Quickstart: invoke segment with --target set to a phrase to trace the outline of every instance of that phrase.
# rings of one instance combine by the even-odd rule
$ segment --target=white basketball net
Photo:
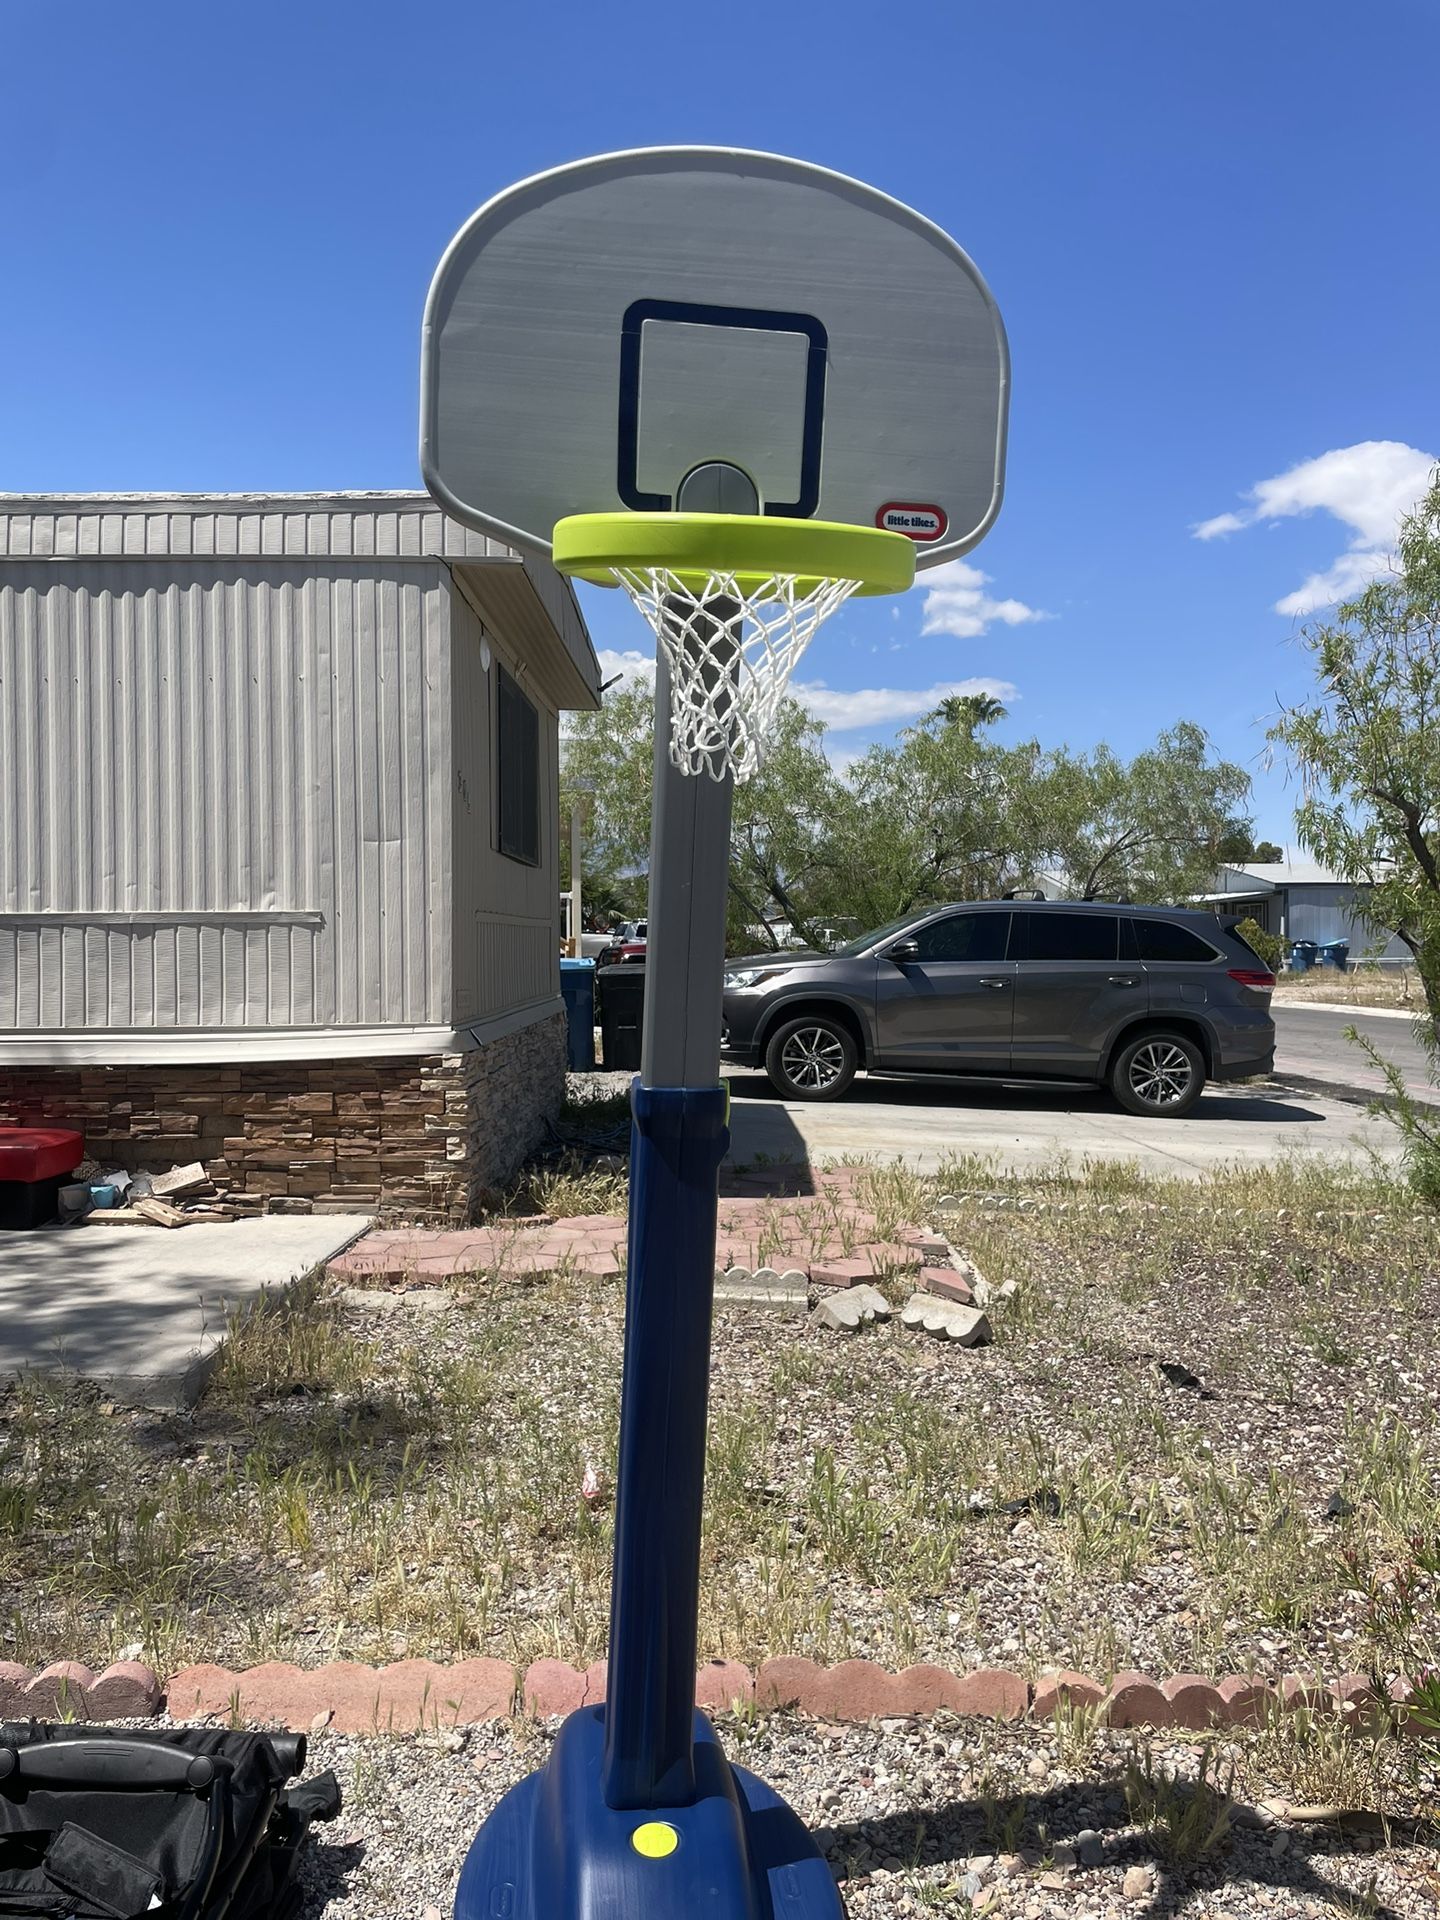
[[[795,667],[819,625],[842,605],[861,582],[845,579],[803,580],[793,575],[774,575],[744,590],[733,573],[712,571],[698,589],[668,567],[614,568],[615,577],[653,629],[667,661],[671,683],[670,759],[683,773],[744,781],[755,771]]]

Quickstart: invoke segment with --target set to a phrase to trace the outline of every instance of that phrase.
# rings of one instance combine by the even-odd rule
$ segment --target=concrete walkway
[[[367,1215],[275,1216],[177,1229],[87,1226],[0,1234],[0,1381],[27,1369],[62,1367],[103,1384],[121,1401],[169,1408],[194,1403],[214,1361],[229,1313],[320,1268],[371,1224]]]

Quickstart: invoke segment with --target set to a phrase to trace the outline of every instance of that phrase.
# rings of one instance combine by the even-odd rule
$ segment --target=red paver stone
[[[509,1717],[515,1706],[517,1675],[513,1665],[494,1659],[478,1658],[441,1669],[441,1725],[462,1725]]]
[[[77,1661],[58,1661],[47,1666],[32,1681],[26,1691],[25,1715],[50,1719],[69,1713],[82,1718],[88,1717],[87,1695],[96,1678],[92,1669]]]
[[[755,1697],[757,1705],[764,1707],[795,1707],[802,1705],[802,1698],[817,1682],[822,1672],[815,1662],[803,1657],[781,1657],[763,1662],[755,1677]]]
[[[1252,1676],[1230,1675],[1222,1678],[1217,1685],[1225,1720],[1228,1724],[1254,1727],[1265,1724],[1274,1705],[1275,1695],[1269,1684]]]
[[[954,1673],[927,1663],[919,1663],[908,1667],[895,1676],[899,1712],[912,1715],[924,1715],[940,1710],[959,1711],[963,1685]]]
[[[902,1712],[896,1678],[876,1663],[865,1660],[850,1660],[820,1671],[818,1677],[800,1703],[803,1709],[818,1716],[848,1722],[861,1722]]]
[[[147,1717],[157,1710],[161,1689],[159,1678],[151,1668],[137,1661],[124,1661],[108,1666],[87,1693],[87,1706],[90,1717],[98,1720]]]
[[[844,1288],[875,1278],[877,1269],[870,1259],[855,1256],[847,1258],[828,1260],[812,1263],[809,1268],[809,1279],[816,1285]]]
[[[1358,1714],[1364,1714],[1372,1710],[1379,1703],[1369,1676],[1359,1673],[1350,1673],[1339,1676],[1331,1685],[1331,1691],[1335,1700],[1342,1710],[1348,1709]]]
[[[0,1661],[0,1719],[22,1718],[29,1710],[27,1690],[34,1676],[33,1669],[8,1661]]]
[[[714,1659],[705,1663],[697,1672],[696,1705],[719,1711],[729,1710],[738,1702],[751,1702],[755,1696],[755,1680],[747,1666],[730,1660]]]
[[[1160,1686],[1149,1675],[1128,1670],[1116,1674],[1113,1678],[1104,1703],[1104,1716],[1110,1725],[1118,1727],[1137,1726],[1166,1727],[1173,1724],[1171,1705]]]
[[[918,1276],[919,1284],[931,1293],[967,1306],[974,1305],[974,1293],[966,1280],[956,1269],[945,1267],[923,1266]]]
[[[520,1689],[523,1708],[537,1718],[569,1713],[581,1707],[585,1692],[585,1675],[562,1661],[551,1659],[542,1659],[531,1664],[525,1672]]]
[[[1335,1701],[1327,1684],[1319,1674],[1290,1674],[1282,1677],[1279,1683],[1278,1696],[1281,1706],[1287,1709],[1308,1708],[1314,1710],[1323,1710],[1333,1708]]]
[[[199,1664],[180,1670],[167,1681],[165,1688],[165,1705],[170,1715],[177,1720],[227,1713],[238,1690],[238,1676],[234,1671],[212,1664]]]
[[[1166,1679],[1162,1685],[1162,1691],[1170,1705],[1175,1725],[1194,1730],[1204,1730],[1223,1723],[1228,1718],[1225,1699],[1215,1684],[1198,1675],[1180,1674]]]
[[[608,1666],[606,1661],[593,1662],[584,1671],[582,1704],[587,1705],[603,1704],[606,1698]]]
[[[1090,1677],[1073,1670],[1044,1671],[1037,1679],[1031,1711],[1036,1719],[1053,1718],[1062,1705],[1084,1709],[1098,1707],[1105,1699],[1105,1689]]]
[[[982,1669],[959,1677],[957,1711],[970,1716],[1010,1720],[1022,1719],[1030,1708],[1029,1686],[1019,1674],[1003,1669]]]
[[[337,1693],[345,1700],[346,1690],[334,1684],[334,1668],[307,1671],[288,1663],[269,1662],[234,1675],[240,1717],[269,1725],[276,1725],[294,1732],[306,1731],[319,1713],[334,1706]],[[374,1698],[374,1669],[364,1668],[356,1670],[368,1677],[368,1696]],[[366,1730],[374,1724],[368,1718],[361,1723]]]
[[[923,1229],[902,1225],[895,1231],[895,1240],[903,1247],[918,1253],[925,1259],[946,1260],[950,1251],[949,1243],[943,1237]]]

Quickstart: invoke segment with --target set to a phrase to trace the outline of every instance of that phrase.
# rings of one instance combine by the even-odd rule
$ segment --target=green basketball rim
[[[754,596],[777,578],[795,579],[799,591],[808,592],[825,580],[854,581],[859,595],[901,593],[914,584],[915,546],[904,534],[867,526],[773,516],[672,512],[650,513],[607,512],[566,516],[555,524],[552,558],[557,570],[600,585],[614,585],[616,573],[670,572],[686,586],[702,588],[713,574],[732,575],[741,591]]]

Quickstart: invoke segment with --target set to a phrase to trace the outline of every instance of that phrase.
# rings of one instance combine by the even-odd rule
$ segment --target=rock
[[[1154,1869],[1148,1865],[1134,1865],[1127,1869],[1122,1881],[1122,1896],[1127,1900],[1133,1901],[1145,1898],[1152,1892],[1155,1882]]]
[[[1075,1840],[1075,1851],[1078,1862],[1082,1868],[1093,1869],[1103,1864],[1105,1853],[1104,1843],[1100,1834],[1092,1829],[1086,1828],[1077,1833]]]
[[[401,1306],[401,1295],[385,1289],[371,1289],[345,1286],[339,1289],[334,1296],[342,1306],[358,1311],[384,1315],[392,1314],[399,1311]]]
[[[1037,1781],[1045,1779],[1048,1775],[1049,1769],[1048,1763],[1038,1755],[1029,1760],[1026,1771],[1029,1779]]]
[[[921,1329],[938,1337],[969,1347],[990,1343],[994,1339],[991,1324],[983,1311],[916,1291],[901,1312],[902,1324],[911,1329]]]
[[[149,1192],[158,1198],[173,1199],[213,1190],[213,1184],[203,1165],[197,1162],[175,1167],[167,1173],[151,1176],[149,1183]]]
[[[890,1318],[891,1308],[884,1295],[871,1285],[859,1284],[830,1294],[823,1299],[810,1317],[813,1324],[839,1331],[857,1331],[862,1325]]]

